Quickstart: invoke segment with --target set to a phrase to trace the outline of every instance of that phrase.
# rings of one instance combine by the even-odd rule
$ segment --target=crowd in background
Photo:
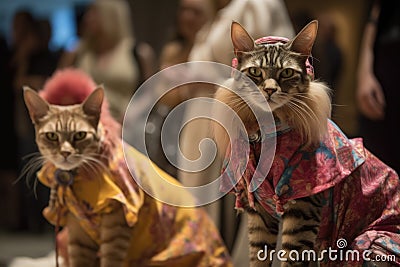
[[[58,69],[69,67],[77,67],[89,73],[97,83],[104,85],[111,112],[115,119],[122,123],[125,110],[131,97],[142,83],[158,71],[180,63],[196,60],[209,60],[229,65],[233,55],[229,33],[230,22],[237,19],[255,36],[276,35],[290,37],[317,15],[306,13],[288,14],[284,1],[274,0],[179,0],[173,32],[169,40],[163,40],[165,46],[158,52],[145,40],[136,40],[130,4],[122,0],[97,0],[89,4],[77,22],[79,41],[74,51],[50,50],[49,46],[52,30],[49,21],[35,17],[28,9],[19,10],[13,15],[11,41],[1,38],[0,112],[4,139],[9,144],[1,149],[4,156],[0,162],[0,196],[8,201],[0,201],[2,219],[0,227],[12,231],[42,232],[50,229],[40,213],[48,201],[48,189],[34,182],[34,171],[23,173],[24,167],[37,149],[34,140],[34,131],[22,100],[22,87],[27,85],[36,90],[40,90],[46,80]],[[357,81],[355,105],[360,109],[360,126],[358,135],[363,137],[368,147],[397,171],[400,171],[400,159],[396,152],[400,149],[396,131],[400,123],[399,94],[397,84],[400,43],[400,8],[399,2],[375,1],[367,15],[368,19],[360,47],[359,68],[354,76]],[[150,157],[165,170],[188,185],[198,185],[210,181],[218,172],[218,166],[207,170],[196,177],[191,174],[181,173],[160,154],[160,127],[168,112],[181,102],[192,97],[211,94],[214,89],[203,86],[204,90],[194,90],[190,87],[184,88],[185,95],[176,90],[168,94],[157,104],[150,118],[156,130],[148,133],[152,146],[149,150]],[[333,102],[337,103],[336,96],[345,53],[335,39],[338,29],[332,16],[320,16],[320,31],[313,52],[317,78],[326,82],[334,89]],[[182,149],[188,153],[196,148],[200,140],[208,135],[201,131],[208,128],[204,125],[198,125],[182,133]],[[219,227],[229,218],[234,218],[232,214],[224,214],[225,208],[223,202],[207,208]],[[240,235],[239,225],[233,224],[232,229],[224,230],[223,235],[232,251],[236,248],[233,238]],[[234,207],[229,199],[228,206]],[[334,106],[334,112],[339,106]]]

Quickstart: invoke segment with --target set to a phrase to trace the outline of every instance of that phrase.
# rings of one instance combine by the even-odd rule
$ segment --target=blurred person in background
[[[72,52],[64,54],[62,59],[59,64],[59,68],[72,66],[77,67],[85,71],[93,78],[96,83],[104,85],[106,96],[108,100],[112,116],[118,121],[122,123],[124,114],[131,97],[142,82],[148,78],[156,72],[156,61],[153,49],[146,43],[137,43],[134,36],[130,7],[127,1],[123,0],[96,0],[90,4],[86,11],[79,26],[80,40],[77,48]]]
[[[343,51],[340,45],[339,45],[337,36],[338,26],[334,16],[329,11],[325,12],[318,12],[315,14],[308,10],[304,9],[296,11],[292,16],[292,22],[296,32],[298,32],[312,20],[317,18],[318,22],[318,34],[312,49],[312,64],[314,68],[315,79],[325,82],[331,90],[332,108],[331,117],[334,121],[336,119],[337,101],[337,92],[343,69]]]
[[[197,32],[207,23],[211,21],[216,12],[214,0],[180,0],[176,16],[174,33],[173,38],[164,45],[161,51],[159,62],[159,68],[162,70],[174,65],[187,62],[189,55],[194,43]],[[167,115],[172,109],[185,100],[185,96],[184,91],[190,90],[190,86],[181,86],[169,92],[163,96],[151,112],[148,122],[152,127],[148,127],[146,133],[147,150],[151,159],[163,169],[173,176],[177,177],[177,168],[168,160],[173,159],[176,163],[177,151],[176,146],[165,146],[164,149],[161,145],[161,129]],[[175,82],[180,80],[182,73],[176,73],[168,69],[168,81],[162,81],[160,84],[161,90],[168,87],[169,82]],[[179,135],[179,126],[182,118],[175,116],[174,121],[177,127],[172,127],[175,131],[169,131],[166,133],[168,139],[176,139]]]
[[[376,0],[373,4],[365,27],[360,49],[357,78],[356,100],[360,112],[359,125],[359,133],[363,138],[366,146],[387,164],[399,173],[400,171],[400,158],[398,154],[400,150],[400,141],[397,130],[400,130],[400,102],[399,77],[400,73],[399,69],[400,55],[400,1]]]
[[[187,62],[191,50],[194,44],[197,32],[207,23],[212,21],[212,19],[215,15],[216,9],[214,0],[180,0],[176,16],[175,29],[175,33],[172,39],[163,46],[160,57],[160,68],[163,69],[172,65]]]

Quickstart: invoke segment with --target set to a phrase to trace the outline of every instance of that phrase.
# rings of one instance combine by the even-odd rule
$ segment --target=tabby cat
[[[55,226],[66,227],[68,235],[68,262],[70,267],[95,266],[109,267],[128,266],[200,266],[231,266],[230,257],[217,230],[211,220],[201,208],[197,209],[175,207],[159,202],[142,191],[138,186],[130,173],[124,160],[123,145],[129,156],[128,160],[136,165],[135,175],[140,175],[141,181],[150,181],[150,171],[142,168],[144,156],[127,144],[123,143],[120,137],[120,126],[108,112],[102,87],[97,87],[87,75],[75,69],[67,69],[58,72],[49,80],[39,94],[30,88],[24,88],[24,99],[36,131],[36,141],[41,155],[39,159],[44,165],[38,173],[39,181],[52,188],[49,206],[43,212],[45,217]],[[158,170],[170,183],[176,183],[175,179]]]
[[[325,266],[362,266],[363,259],[343,259],[335,261],[320,252],[329,247],[333,249],[354,249],[361,252],[370,249],[375,254],[396,254],[396,250],[391,247],[400,248],[400,206],[400,186],[397,174],[363,147],[361,139],[348,139],[329,118],[331,107],[329,89],[323,82],[313,80],[313,70],[309,60],[317,33],[318,21],[311,21],[293,39],[271,36],[254,40],[238,22],[232,22],[231,35],[235,55],[236,69],[252,80],[256,86],[249,88],[243,86],[233,90],[241,90],[247,98],[247,103],[234,92],[221,88],[216,91],[215,98],[230,106],[239,116],[245,125],[250,143],[250,157],[243,175],[239,178],[237,172],[224,165],[223,176],[229,181],[236,181],[233,191],[237,197],[236,208],[248,212],[248,230],[251,267],[271,266],[274,254],[280,258],[280,266],[308,266],[313,261]],[[261,92],[269,104],[269,108],[265,107],[265,114],[272,112],[276,126],[276,149],[271,168],[259,188],[252,190],[251,180],[256,165],[266,168],[267,163],[259,161],[262,142],[268,145],[268,136],[261,136],[260,128],[250,108],[252,104],[256,105],[252,89]],[[216,128],[215,137],[220,150],[226,150],[227,135]],[[229,140],[232,152],[230,160],[243,159],[244,151],[235,151],[235,143],[239,140]],[[309,250],[316,252],[316,258],[306,256]],[[277,244],[281,244],[282,252],[277,254]],[[395,263],[399,264],[399,255],[397,254]],[[348,246],[338,242],[344,240]]]

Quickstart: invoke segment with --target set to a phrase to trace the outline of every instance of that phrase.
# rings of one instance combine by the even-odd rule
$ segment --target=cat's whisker
[[[246,106],[246,102],[242,99],[236,96],[229,95],[225,100],[225,102],[229,108],[233,110],[234,112],[238,113],[242,110],[243,106],[242,108],[243,105]]]
[[[247,105],[245,104],[239,104],[237,105],[232,109],[236,112],[234,113],[240,114],[243,109],[247,107]]]
[[[300,99],[293,98],[291,102],[293,104],[295,104],[299,106],[303,110],[305,114],[309,114],[317,121],[318,121],[318,117],[312,109],[303,101],[299,100]]]
[[[84,165],[89,168],[96,174],[96,173],[101,174],[101,171],[108,171],[107,167],[104,164],[104,163],[95,157],[88,155],[86,155],[84,160],[83,161]]]
[[[301,109],[291,103],[289,105],[288,103],[288,107],[293,111],[291,112],[294,112],[297,117],[297,119],[301,120],[302,124],[306,123],[307,122],[307,118],[303,113]]]
[[[22,160],[26,160],[30,159],[29,160],[34,157],[41,156],[40,152],[34,152],[30,153],[22,157]]]
[[[24,178],[26,179],[25,182],[27,187],[30,187],[30,180],[33,179],[33,185],[32,185],[35,198],[37,199],[38,198],[37,191],[38,179],[37,181],[36,173],[41,167],[45,161],[45,158],[40,155],[40,153],[32,153],[34,154],[31,158],[24,166],[19,176],[13,183],[14,184],[15,184]]]
[[[242,103],[244,104],[236,111],[238,115],[240,115],[242,111],[246,108],[250,108],[246,103]],[[247,118],[245,119],[250,119],[250,117],[252,114],[253,113],[249,112],[245,115],[247,115]]]
[[[230,99],[240,99],[240,96],[238,94],[234,93],[230,93],[225,95],[225,99],[229,100]]]
[[[226,98],[224,99],[228,101],[233,100],[242,100],[241,96],[235,93],[231,94],[228,94],[224,96]]]
[[[90,155],[86,158],[89,159],[92,163],[96,164],[98,170],[102,170],[108,172],[110,174],[109,170],[105,164],[100,160],[96,157],[94,156],[90,156]]]
[[[308,124],[310,120],[314,119],[312,118],[314,116],[306,116],[309,115],[309,114],[305,112],[303,108],[300,106],[299,106],[292,102],[292,103],[289,104],[290,107],[295,108],[296,108],[298,116],[301,116],[302,122],[303,127],[309,128]],[[313,118],[315,119],[317,118]]]
[[[306,123],[307,123],[307,118],[304,113],[304,109],[303,111],[301,107],[300,107],[291,102],[288,102],[288,107],[297,115],[298,119],[300,119],[301,120],[303,125]]]
[[[35,173],[45,161],[45,159],[40,153],[36,152],[29,155],[30,156],[25,156],[25,158],[30,158],[25,164],[22,169],[20,174],[17,179],[13,182],[14,185],[24,178],[26,178],[26,183],[29,187],[29,181],[32,176],[36,179]]]
[[[242,100],[238,100],[234,101],[230,101],[229,103],[229,107],[233,107],[237,105],[242,105],[240,104],[246,103]]]
[[[310,95],[306,94],[303,94],[297,93],[292,96],[297,97],[298,97],[309,100],[315,102],[316,102],[316,100],[308,96]]]
[[[102,171],[105,171],[109,173],[109,171],[101,165],[100,165],[94,161],[90,160],[93,158],[87,157],[82,161],[81,167],[86,173],[92,175],[88,178],[93,177],[95,178],[102,177],[103,174]],[[94,179],[97,181],[99,188],[101,185],[101,178],[99,179]]]
[[[309,60],[311,60],[311,62],[315,61],[319,62],[321,61],[317,58],[311,55],[309,56]]]
[[[302,109],[306,114],[309,111],[315,115],[315,114],[311,108],[303,101],[299,99],[295,98],[291,98],[290,101],[292,103],[297,105],[302,108]]]
[[[346,107],[349,105],[341,104],[331,104],[332,106],[339,107]]]
[[[35,198],[38,199],[37,190],[38,183],[38,179],[34,179],[33,191],[34,193]]]
[[[98,153],[90,153],[87,155],[91,157],[100,158],[106,160],[108,160],[108,157],[106,155]]]
[[[293,98],[288,94],[287,95],[281,96],[279,97],[284,98],[285,102],[292,107],[296,107],[296,109],[298,113],[298,115],[302,115],[302,116],[304,119],[307,113],[305,107],[306,106],[304,102],[300,103],[292,100],[297,100]]]
[[[95,173],[99,172],[98,168],[96,168],[95,164],[91,161],[87,159],[84,159],[82,162],[81,166],[84,170],[85,172],[90,173]]]
[[[230,107],[237,113],[239,113],[243,108],[247,106],[246,102],[242,101],[238,101],[237,103],[233,104],[229,104]]]

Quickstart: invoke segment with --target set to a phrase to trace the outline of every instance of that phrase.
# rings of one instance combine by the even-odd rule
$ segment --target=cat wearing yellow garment
[[[75,69],[66,69],[55,73],[46,83],[44,87],[39,93],[27,87],[24,88],[24,99],[36,131],[36,141],[41,155],[42,167],[37,174],[40,181],[51,188],[50,203],[42,213],[53,225],[68,228],[68,261],[70,267],[93,266],[111,267],[126,266],[168,266],[197,267],[232,266],[229,254],[217,230],[211,220],[201,208],[181,208],[161,203],[145,193],[136,183],[128,169],[123,154],[124,148],[129,156],[128,160],[136,167],[134,175],[139,175],[141,180],[152,180],[147,176],[150,172],[143,167],[142,161],[148,159],[121,140],[121,127],[109,114],[103,88],[96,86],[89,76]],[[164,178],[173,183],[177,183],[175,179],[158,169]]]

